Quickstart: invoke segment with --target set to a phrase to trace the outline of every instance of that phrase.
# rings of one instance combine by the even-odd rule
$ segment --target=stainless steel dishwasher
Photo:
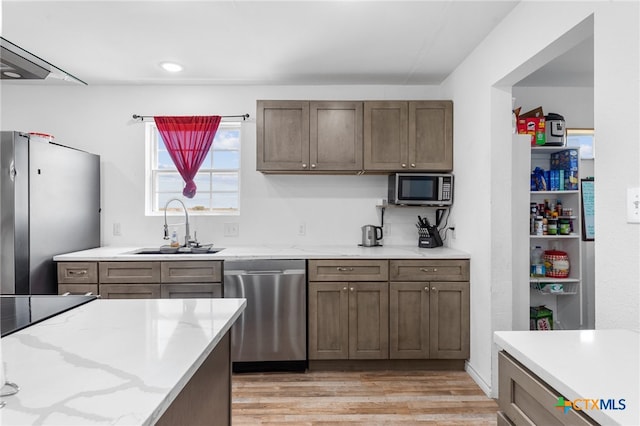
[[[231,330],[231,357],[234,371],[305,370],[307,361],[307,319],[306,260],[233,260],[224,262],[224,297],[247,298],[246,309]]]

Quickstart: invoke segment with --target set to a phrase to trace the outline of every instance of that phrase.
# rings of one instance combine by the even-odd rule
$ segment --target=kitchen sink
[[[194,248],[188,248],[182,247],[176,250],[172,250],[156,248],[144,248],[140,249],[130,252],[130,254],[149,255],[162,255],[173,254],[177,255],[184,254],[213,254],[224,250],[224,248],[217,248],[213,247],[207,248],[198,247]]]

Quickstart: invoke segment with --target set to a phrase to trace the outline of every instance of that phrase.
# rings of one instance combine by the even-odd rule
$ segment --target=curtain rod
[[[250,116],[247,112],[246,114],[240,115],[232,115],[220,116],[223,118],[242,118],[243,121],[249,118]],[[135,120],[139,119],[142,123],[145,119],[153,119],[153,116],[146,116],[134,114],[132,116],[134,120]]]

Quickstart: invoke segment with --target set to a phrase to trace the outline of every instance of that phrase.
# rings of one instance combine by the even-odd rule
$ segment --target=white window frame
[[[159,192],[156,187],[156,175],[164,173],[177,173],[176,169],[170,170],[160,169],[154,166],[157,166],[158,145],[163,143],[160,139],[156,140],[157,130],[155,122],[145,122],[145,216],[164,216],[164,206],[157,205],[157,210],[154,205],[157,193]],[[238,185],[237,193],[238,199],[238,206],[234,209],[215,209],[204,211],[188,208],[189,215],[208,216],[239,216],[240,212],[241,176],[241,146],[238,147],[238,168],[225,169],[205,168],[205,164],[197,173],[237,173]],[[240,133],[240,138],[242,138],[241,123],[237,122],[221,122],[218,129],[237,129]],[[168,209],[167,215],[171,216],[178,215],[183,215],[181,209]],[[180,193],[175,197],[180,199],[187,204],[185,197]],[[211,193],[213,197],[215,192],[224,193],[227,191],[216,191]],[[213,152],[213,143],[210,148]]]

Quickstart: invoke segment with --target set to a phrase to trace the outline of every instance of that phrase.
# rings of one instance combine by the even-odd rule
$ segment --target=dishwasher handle
[[[275,275],[282,275],[305,274],[305,270],[292,269],[288,270],[225,270],[224,274],[227,275],[270,275],[268,276]]]

